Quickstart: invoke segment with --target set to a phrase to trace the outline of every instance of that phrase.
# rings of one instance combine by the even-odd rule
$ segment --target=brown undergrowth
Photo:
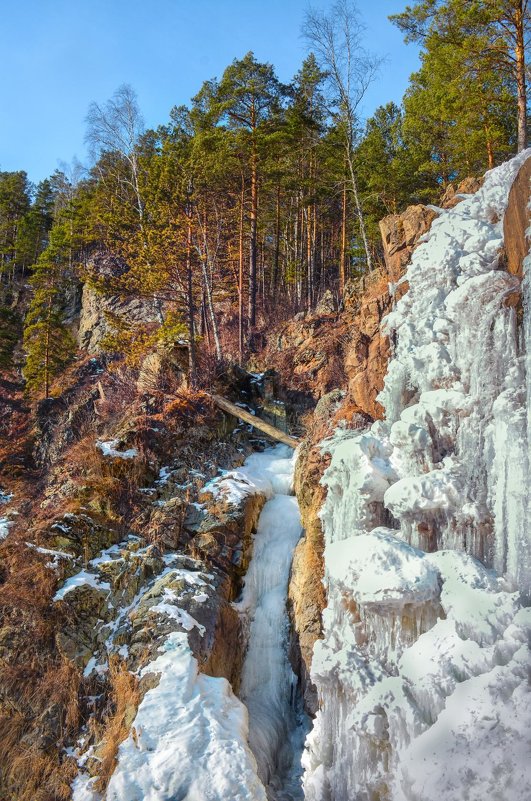
[[[110,687],[108,712],[104,717],[102,726],[97,738],[102,743],[98,750],[99,765],[98,770],[98,780],[96,784],[97,791],[104,792],[116,765],[119,746],[128,736],[140,702],[139,679],[128,671],[123,661],[115,655],[109,660],[109,675]]]
[[[78,693],[81,679],[79,672],[69,661],[61,658],[54,649],[54,614],[50,603],[57,579],[45,565],[40,554],[11,541],[3,544],[1,551],[2,579],[0,586],[0,615],[2,622],[0,633],[0,765],[0,797],[20,801],[61,801],[70,797],[70,784],[75,774],[75,763],[61,754],[61,748],[79,727]]]

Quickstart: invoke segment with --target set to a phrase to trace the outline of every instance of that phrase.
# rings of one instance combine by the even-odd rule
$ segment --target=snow
[[[4,517],[0,517],[0,540],[5,539],[9,532],[9,528],[11,524],[11,521]]]
[[[103,550],[98,556],[94,558],[88,563],[90,567],[96,567],[102,564],[108,563],[119,557],[126,543],[122,543],[111,546],[107,549]]]
[[[55,594],[53,598],[54,602],[64,599],[66,595],[78,587],[89,586],[101,591],[106,591],[110,592],[110,583],[101,580],[98,576],[83,569],[82,571],[67,579],[63,585]]]
[[[102,441],[96,441],[96,446],[102,453],[104,457],[118,458],[126,460],[135,458],[138,454],[138,450],[136,448],[132,448],[122,451],[118,450],[119,440]]]
[[[178,607],[175,603],[177,596],[175,592],[168,588],[164,588],[164,599],[156,605],[152,607],[152,611],[163,614],[172,619],[177,621],[179,625],[183,627],[186,631],[191,631],[195,626],[199,631],[202,637],[205,632],[205,627],[200,624],[185,610]],[[209,598],[205,594],[204,598]]]
[[[230,798],[234,801],[266,801],[265,792],[256,774],[256,764],[247,744],[247,716],[245,708],[232,693],[229,683],[224,678],[213,678],[199,673],[197,662],[191,654],[186,633],[174,632],[167,639],[159,657],[142,670],[142,675],[155,674],[159,676],[158,685],[146,693],[139,707],[130,735],[119,747],[117,767],[111,777],[105,797],[109,801],[167,801],[178,798],[202,801],[219,801]],[[86,779],[74,785],[74,801],[94,801],[96,796]]]
[[[287,446],[278,446],[259,453],[251,454],[246,460],[244,465],[237,470],[223,471],[221,475],[206,484],[204,490],[211,493],[215,497],[226,499],[231,505],[239,505],[246,496],[262,493],[268,498],[272,497],[274,493],[287,493],[291,489],[294,461],[295,457],[292,450]]]
[[[409,604],[423,603],[438,597],[439,591],[439,575],[437,570],[429,564],[423,553],[395,537],[392,530],[381,528],[372,530],[371,534],[361,534],[330,544],[326,550],[327,576],[341,589],[348,590],[353,587],[352,596],[357,604],[375,610],[395,606],[399,608]]]
[[[531,797],[531,731],[530,651],[531,611],[521,605],[531,596],[531,546],[528,455],[531,426],[531,256],[526,261],[523,285],[524,327],[518,331],[515,309],[503,302],[521,286],[499,263],[504,211],[511,182],[530,150],[487,174],[483,188],[450,210],[442,210],[414,254],[404,279],[410,287],[384,323],[396,343],[380,397],[386,418],[363,433],[339,429],[323,446],[332,456],[323,480],[328,492],[321,513],[325,542],[325,581],[329,597],[323,616],[324,638],[316,643],[311,669],[321,703],[304,755],[306,801],[380,798],[389,801],[484,801],[515,801]]]

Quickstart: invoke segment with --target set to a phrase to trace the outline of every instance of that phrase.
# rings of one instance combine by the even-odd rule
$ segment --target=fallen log
[[[266,422],[260,418],[250,413],[219,395],[212,394],[211,397],[218,407],[224,411],[251,425],[272,439],[287,445],[294,449],[298,447],[299,441]]]

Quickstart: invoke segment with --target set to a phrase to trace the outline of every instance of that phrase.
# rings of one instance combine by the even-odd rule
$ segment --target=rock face
[[[338,389],[321,398],[313,414],[311,429],[300,447],[294,479],[294,486],[299,505],[304,534],[295,551],[289,590],[289,606],[295,639],[291,651],[291,657],[294,668],[301,678],[305,708],[310,715],[314,715],[318,708],[318,700],[315,688],[310,679],[310,670],[315,642],[322,636],[322,612],[326,605],[326,594],[323,582],[324,569],[323,562],[324,540],[320,514],[326,495],[326,489],[320,482],[329,462],[329,454],[323,454],[322,441],[332,433],[338,421],[344,418],[345,393]],[[361,428],[369,422],[369,417],[358,412],[350,416],[347,425],[352,428]]]
[[[406,284],[395,285],[402,277],[411,254],[421,238],[429,229],[433,220],[438,215],[433,210],[421,205],[408,207],[401,215],[391,215],[383,219],[380,224],[386,268],[372,272],[361,286],[354,287],[353,295],[357,304],[357,312],[352,323],[352,337],[346,349],[345,370],[348,380],[348,391],[352,406],[378,420],[382,415],[382,410],[376,399],[382,387],[390,353],[388,337],[380,331],[381,320],[391,309],[394,302],[408,289]]]
[[[266,347],[259,356],[255,358],[254,369],[262,372],[273,364],[279,376],[283,392],[282,399],[302,410],[312,408],[319,399],[335,388],[345,384],[344,361],[344,348],[349,336],[349,324],[350,314],[340,314],[332,309],[330,296],[326,296],[320,313],[317,309],[308,314],[298,314],[290,321],[279,326],[269,334]]]
[[[385,217],[379,224],[382,239],[387,276],[391,282],[397,281],[402,275],[411,255],[412,250],[422,235],[428,231],[437,214],[434,210],[422,205],[409,206],[402,214],[395,214]]]
[[[507,259],[507,271],[521,278],[523,274],[523,260],[527,255],[529,248],[529,239],[527,233],[531,217],[529,207],[531,176],[531,159],[527,159],[520,169],[510,191],[504,219],[504,247]]]
[[[78,331],[77,335],[80,348],[95,354],[101,351],[101,341],[113,330],[112,319],[114,318],[126,324],[156,323],[161,321],[162,308],[160,302],[153,299],[134,297],[124,289],[124,294],[109,295],[107,291],[104,297],[95,287],[99,284],[106,286],[108,291],[109,285],[119,287],[129,270],[128,265],[122,260],[105,251],[96,251],[90,260],[87,268],[93,283],[85,283],[82,292]]]
[[[170,347],[160,346],[146,355],[140,367],[136,386],[138,394],[147,394],[159,391],[164,388],[167,377],[171,374],[174,386],[184,387],[188,385],[187,369],[188,365],[188,348],[186,344],[175,343]]]
[[[457,188],[452,184],[448,185],[441,200],[441,207],[447,209],[452,208],[464,199],[461,195],[474,194],[483,186],[484,178],[468,177],[458,184]]]
[[[94,355],[102,351],[101,345],[102,341],[113,329],[111,321],[113,317],[117,318],[126,323],[150,323],[159,322],[160,314],[155,302],[137,298],[121,298],[117,296],[104,297],[86,283],[83,288],[79,321],[78,340],[79,347]]]
[[[301,678],[305,706],[309,714],[314,715],[319,707],[315,688],[311,682],[309,673],[315,641],[322,635],[321,615],[327,601],[323,584],[323,553],[324,543],[319,512],[325,497],[325,490],[319,483],[326,466],[319,445],[322,438],[331,430],[330,423],[345,394],[337,390],[323,397],[314,411],[312,432],[304,441],[300,447],[294,478],[294,487],[299,506],[304,533],[295,550],[288,596],[290,613],[295,639],[291,648],[291,658],[295,671]]]

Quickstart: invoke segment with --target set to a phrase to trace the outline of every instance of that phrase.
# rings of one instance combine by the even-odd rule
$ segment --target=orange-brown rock
[[[434,210],[420,204],[408,207],[402,214],[395,214],[385,217],[379,224],[383,245],[386,270],[390,281],[396,281],[401,277],[408,262],[413,248],[421,236],[428,231],[433,220],[438,215]]]
[[[455,206],[464,199],[463,195],[469,194],[473,194],[479,190],[482,186],[485,178],[467,177],[460,182],[456,189],[453,184],[448,184],[440,203],[441,207],[445,209],[453,208]]]
[[[403,276],[412,252],[437,215],[433,210],[421,205],[409,206],[403,214],[386,216],[380,223],[386,268],[374,271],[354,293],[359,299],[358,310],[352,325],[352,336],[346,349],[344,367],[348,381],[348,392],[352,404],[374,419],[382,418],[383,410],[376,398],[382,388],[390,352],[388,337],[381,332],[381,320],[391,309],[393,304],[407,289],[407,284],[402,283],[390,293],[390,284],[396,284]]]
[[[529,208],[531,181],[531,158],[528,158],[521,167],[512,185],[504,218],[504,247],[506,255],[506,266],[508,271],[514,275],[522,277],[523,271],[523,261],[529,250],[529,240],[527,233],[530,223],[531,216]]]
[[[345,385],[346,379],[343,367],[345,345],[350,335],[352,314],[341,314],[337,311],[330,311],[328,307],[326,311],[315,310],[307,314],[301,313],[291,320],[274,329],[268,336],[266,347],[255,359],[251,369],[262,371],[273,365],[280,378],[280,382],[288,400],[294,401],[300,407],[306,405],[309,409],[323,396],[335,388]]]
[[[304,532],[303,538],[299,542],[294,554],[289,589],[289,609],[296,639],[291,650],[291,659],[297,673],[301,677],[305,706],[310,715],[317,711],[317,695],[309,676],[314,644],[322,634],[321,615],[327,601],[323,584],[323,556],[324,542],[319,514],[326,492],[320,481],[328,462],[323,457],[319,446],[322,439],[331,432],[333,419],[343,399],[343,393],[337,390],[327,395],[319,402],[313,415],[311,429],[300,447],[295,474],[295,490],[299,505]]]
[[[362,299],[359,312],[354,322],[352,338],[345,355],[345,370],[348,381],[348,393],[353,404],[374,419],[380,418],[383,411],[375,399],[382,388],[389,355],[388,337],[380,333],[381,320],[390,309],[392,304],[386,272],[375,272],[371,276]]]
[[[310,673],[314,643],[322,635],[322,612],[326,604],[326,595],[323,583],[323,561],[324,539],[319,514],[326,495],[326,489],[320,482],[329,462],[329,454],[324,455],[321,450],[322,440],[332,433],[339,419],[348,419],[347,426],[360,428],[367,425],[370,419],[354,407],[349,406],[343,392],[335,390],[322,398],[317,405],[307,437],[300,447],[295,474],[295,489],[299,504],[304,533],[295,550],[289,589],[289,609],[295,635],[291,655],[293,665],[301,679],[305,706],[309,714],[316,714],[318,701],[315,689],[311,682]]]

